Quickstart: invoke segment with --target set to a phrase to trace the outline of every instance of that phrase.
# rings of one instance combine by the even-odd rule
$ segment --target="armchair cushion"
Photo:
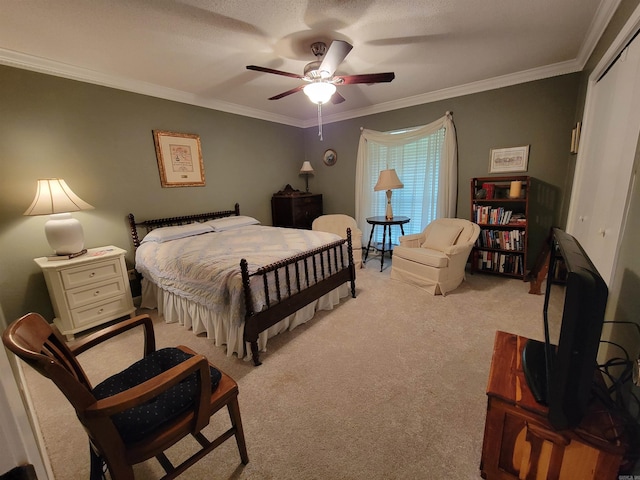
[[[424,248],[434,250],[443,251],[448,247],[454,245],[463,229],[463,227],[459,225],[438,225],[438,227],[431,229],[428,233],[424,242],[421,246]]]
[[[447,266],[449,262],[449,257],[441,251],[425,248],[410,248],[399,246],[394,247],[394,256],[404,258],[407,260],[415,262],[422,265],[438,268],[443,268]]]
[[[113,415],[112,419],[123,439],[127,443],[138,441],[150,434],[165,422],[173,419],[190,408],[193,404],[195,396],[198,390],[198,375],[194,373],[181,382],[165,391],[148,402]],[[140,384],[183,362],[193,356],[177,348],[163,348],[148,355],[121,372],[108,378],[96,386],[93,390],[94,396],[98,399],[103,399],[115,395]],[[221,374],[217,369],[210,367],[211,384],[212,392],[216,390],[221,378]]]

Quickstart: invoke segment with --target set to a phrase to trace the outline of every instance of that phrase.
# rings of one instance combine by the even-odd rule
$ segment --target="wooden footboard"
[[[246,260],[242,259],[240,264],[245,300],[246,311],[244,333],[245,343],[249,341],[254,365],[260,365],[258,345],[258,336],[263,331],[317,299],[345,283],[350,281],[351,295],[355,299],[355,269],[352,248],[351,230],[347,229],[347,238],[316,249],[281,260],[250,273]],[[259,277],[264,289],[265,308],[260,311],[256,311],[251,288],[251,277]],[[275,294],[269,287],[269,275],[275,279]],[[343,247],[346,242],[347,248],[346,256]]]

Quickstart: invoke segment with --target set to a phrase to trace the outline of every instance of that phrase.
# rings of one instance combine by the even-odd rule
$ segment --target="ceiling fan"
[[[344,60],[353,47],[349,43],[339,40],[334,40],[327,51],[325,42],[316,42],[311,45],[311,50],[317,60],[306,65],[304,69],[304,75],[296,74],[248,64],[247,69],[262,72],[280,75],[299,79],[304,81],[307,85],[302,85],[269,98],[269,100],[277,100],[302,90],[310,99],[314,103],[320,105],[330,101],[335,104],[343,103],[346,99],[336,91],[336,86],[351,84],[368,84],[390,82],[396,77],[393,72],[352,75],[335,75],[336,69]]]

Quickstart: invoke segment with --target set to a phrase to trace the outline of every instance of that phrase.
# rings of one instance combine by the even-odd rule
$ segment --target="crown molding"
[[[587,35],[576,58],[581,70],[583,69],[594,50],[597,44],[622,0],[614,0],[609,2],[601,2],[590,26],[588,30]]]
[[[186,92],[168,88],[145,82],[127,79],[73,66],[66,64],[5,49],[0,48],[0,64],[50,75],[112,88],[211,109],[297,127],[303,126],[299,120],[282,115],[275,114],[252,108],[217,100],[206,99]]]
[[[0,64],[65,78],[94,84],[220,111],[301,128],[308,128],[316,125],[316,119],[302,120],[282,115],[274,114],[257,109],[221,101],[206,99],[189,93],[144,82],[125,79],[69,65],[0,48]],[[384,103],[323,117],[323,123],[327,124],[414,106],[514,85],[579,71],[583,68],[585,60],[583,58],[551,65],[439,90]],[[600,21],[608,21],[613,13],[608,10],[600,16]],[[591,50],[596,46],[593,42]]]
[[[580,71],[582,67],[576,60],[572,60],[543,67],[537,68],[480,81],[443,89],[398,100],[379,104],[333,115],[323,116],[323,123],[327,124],[336,122],[385,112],[393,110],[415,106],[481,92],[515,85]],[[310,120],[303,123],[305,128],[311,127],[316,125],[315,121]]]

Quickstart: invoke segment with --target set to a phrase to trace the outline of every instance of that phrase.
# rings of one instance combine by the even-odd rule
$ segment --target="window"
[[[392,204],[394,215],[410,217],[410,222],[404,226],[405,234],[421,232],[427,224],[436,218],[455,217],[457,201],[457,153],[456,134],[451,113],[447,112],[443,117],[425,126],[391,132],[379,132],[363,128],[359,143],[356,170],[355,203],[356,219],[366,242],[371,232],[371,225],[366,222],[367,217],[384,215],[386,208],[386,195],[382,192],[374,192],[374,188],[381,170],[394,167],[405,188],[392,190]],[[392,228],[392,242],[397,243],[398,229]],[[381,241],[382,232],[375,229],[376,241]]]
[[[412,220],[403,227],[405,234],[418,233],[437,216],[438,182],[441,164],[441,157],[445,136],[444,126],[435,132],[399,145],[386,145],[373,142],[367,142],[367,154],[368,158],[365,187],[373,190],[381,170],[394,168],[405,187],[392,191],[392,206],[394,216],[406,216]],[[386,191],[373,192],[368,211],[366,216],[384,216],[386,209]],[[393,243],[397,243],[397,239],[401,232],[399,228],[394,227],[391,231]],[[382,230],[376,228],[373,241],[382,242]],[[394,135],[410,132],[415,129],[387,132]]]

